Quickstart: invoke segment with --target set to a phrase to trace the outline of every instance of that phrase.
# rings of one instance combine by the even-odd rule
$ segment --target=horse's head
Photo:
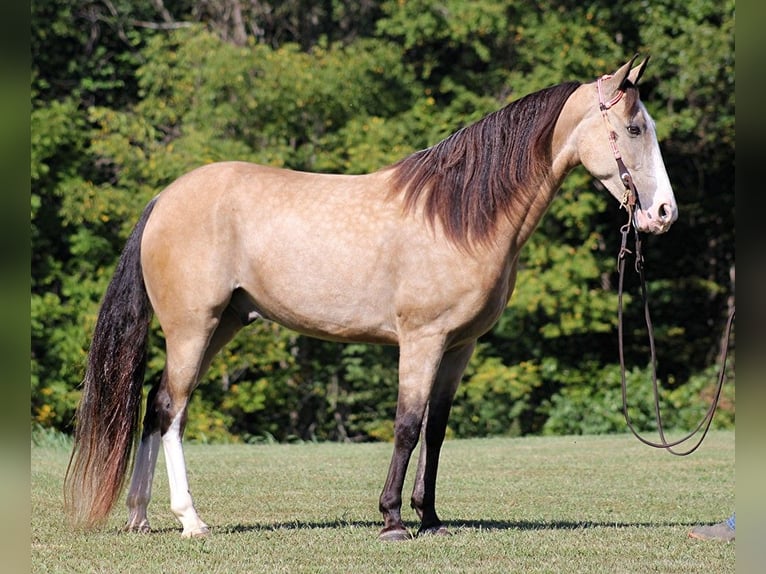
[[[592,175],[600,180],[613,196],[622,202],[628,201],[631,191],[638,194],[634,209],[634,223],[640,231],[658,234],[666,232],[677,218],[678,213],[677,206],[656,137],[655,124],[639,97],[637,85],[649,58],[645,58],[639,66],[631,67],[635,57],[614,73],[585,86],[592,107],[586,114],[578,140],[578,150],[581,162]]]

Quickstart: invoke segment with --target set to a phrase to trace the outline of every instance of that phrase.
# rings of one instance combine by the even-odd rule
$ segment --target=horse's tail
[[[141,238],[155,203],[153,199],[147,206],[127,241],[102,302],[90,347],[80,403],[77,409],[74,445],[64,481],[65,508],[75,526],[90,528],[104,523],[123,487],[139,425],[142,392],[147,356],[147,343],[152,310],[143,279],[140,257]]]

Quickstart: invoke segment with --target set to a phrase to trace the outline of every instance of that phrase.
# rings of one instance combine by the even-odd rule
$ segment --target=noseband
[[[734,318],[734,308],[731,309],[721,342],[720,369],[714,397],[709,408],[696,428],[681,439],[669,442],[665,436],[659,404],[659,387],[656,370],[656,351],[644,273],[640,238],[633,211],[636,206],[641,209],[637,188],[617,146],[617,136],[608,120],[607,111],[621,100],[626,92],[620,88],[611,100],[606,102],[601,83],[612,76],[606,75],[597,80],[599,107],[609,138],[610,144],[625,190],[621,203],[628,213],[628,222],[621,227],[622,240],[618,260],[619,281],[618,286],[618,344],[621,373],[622,403],[624,416],[629,429],[638,440],[651,447],[662,448],[675,455],[684,456],[692,453],[700,446],[709,429],[719,401],[725,377],[725,369],[731,330]],[[626,374],[623,337],[623,283],[626,256],[632,252],[627,247],[627,238],[632,225],[634,231],[635,269],[639,276],[644,309],[645,320],[648,332],[651,361],[655,419],[660,442],[654,442],[646,439],[636,430],[628,412]],[[687,450],[680,452],[672,448],[687,442],[700,432],[701,434],[694,445]]]

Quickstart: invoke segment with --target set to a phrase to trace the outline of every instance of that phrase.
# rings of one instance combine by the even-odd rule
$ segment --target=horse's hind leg
[[[127,499],[128,511],[127,531],[148,531],[147,507],[151,497],[151,488],[160,442],[164,448],[171,493],[171,508],[183,525],[183,536],[197,536],[207,534],[207,525],[199,519],[190,496],[181,442],[186,416],[186,407],[189,397],[198,379],[207,369],[214,355],[242,327],[242,323],[231,308],[227,307],[217,324],[211,337],[198,335],[188,340],[185,346],[176,345],[174,336],[168,337],[168,361],[160,383],[153,388],[147,399],[147,407],[142,438],[138,448],[132,479]],[[197,340],[196,346],[188,341]],[[203,329],[201,333],[207,333],[210,329]]]
[[[472,354],[475,344],[472,343],[463,347],[449,351],[443,357],[429,401],[422,427],[422,437],[418,465],[411,504],[422,521],[418,534],[447,534],[435,510],[435,491],[440,452],[445,435],[449,414],[454,396],[465,368]]]
[[[154,415],[154,409],[148,410],[144,422],[144,430],[138,447],[130,485],[127,498],[128,516],[125,530],[135,532],[150,532],[150,527],[147,514],[147,508],[151,498],[151,490],[160,442],[160,432],[149,418],[150,412]],[[147,398],[147,405],[152,405],[159,385],[155,385]]]
[[[174,336],[166,336],[167,350],[166,366],[159,385],[153,389],[148,398],[142,439],[139,445],[127,499],[128,507],[128,521],[126,528],[130,530],[145,531],[149,529],[147,510],[151,494],[151,487],[159,446],[163,446],[170,487],[171,509],[183,525],[183,536],[204,535],[207,531],[207,525],[197,516],[189,490],[181,442],[186,418],[186,410],[190,393],[195,386],[209,335],[196,335],[193,340],[180,341]]]

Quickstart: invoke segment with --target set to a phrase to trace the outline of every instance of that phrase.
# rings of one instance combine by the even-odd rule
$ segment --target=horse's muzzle
[[[634,217],[636,225],[639,231],[654,234],[661,234],[667,232],[678,216],[678,210],[676,204],[662,203],[655,209],[644,210],[640,209],[636,210]]]

